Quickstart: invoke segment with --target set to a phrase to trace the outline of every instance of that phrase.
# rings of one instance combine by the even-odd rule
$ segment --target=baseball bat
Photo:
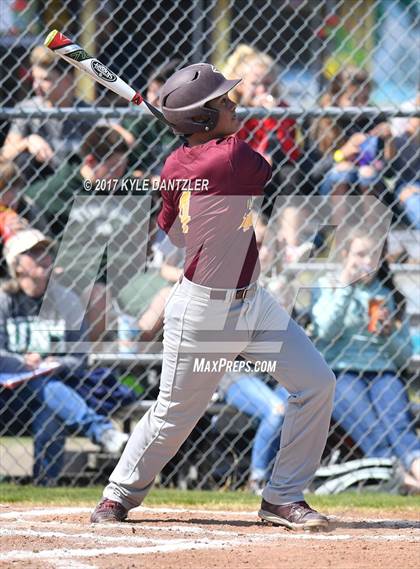
[[[114,73],[105,65],[95,58],[89,55],[85,50],[63,34],[57,30],[53,30],[48,35],[44,43],[46,46],[70,64],[88,74],[91,78],[132,103],[138,105],[144,103],[153,115],[168,126],[172,126],[160,111],[146,100],[122,79]]]

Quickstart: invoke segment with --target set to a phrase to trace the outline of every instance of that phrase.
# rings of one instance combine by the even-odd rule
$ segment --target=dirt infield
[[[330,516],[332,527],[328,533],[297,533],[258,523],[255,512],[226,512],[202,510],[139,508],[131,512],[129,522],[113,525],[90,525],[88,508],[53,507],[49,508],[27,508],[19,506],[2,506],[0,510],[0,568],[43,569],[47,568],[66,569],[128,569],[149,567],[156,569],[223,569],[278,568],[299,569],[324,568],[335,569],[397,567],[407,569],[419,567],[420,551],[420,522],[414,512],[389,511],[374,519],[365,519],[355,511],[342,516]]]

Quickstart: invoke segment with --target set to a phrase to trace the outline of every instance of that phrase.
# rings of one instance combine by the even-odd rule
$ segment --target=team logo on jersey
[[[250,229],[253,225],[252,213],[250,212],[243,216],[243,219],[238,229],[242,229],[244,232]]]
[[[108,82],[114,82],[117,80],[117,76],[98,60],[95,59],[91,61],[91,67],[93,71],[99,78]]]
[[[243,216],[242,222],[238,228],[238,230],[241,229],[245,232],[246,231],[253,227],[253,221],[252,212],[251,210],[253,202],[253,198],[248,198],[247,201],[247,211]]]
[[[83,49],[79,49],[72,52],[66,54],[66,56],[76,61],[82,61],[88,59],[90,59],[91,56]]]

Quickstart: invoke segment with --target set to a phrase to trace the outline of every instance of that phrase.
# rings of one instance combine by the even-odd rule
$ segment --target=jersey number
[[[181,223],[182,229],[182,233],[187,234],[189,229],[188,225],[191,219],[189,212],[190,201],[191,193],[190,191],[184,191],[180,197],[179,206],[179,218]]]

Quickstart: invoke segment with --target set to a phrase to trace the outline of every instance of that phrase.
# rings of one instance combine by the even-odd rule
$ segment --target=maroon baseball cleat
[[[263,521],[270,522],[276,525],[281,525],[293,530],[324,530],[328,528],[328,518],[314,510],[304,501],[296,502],[284,505],[276,505],[266,502],[263,498],[258,515]]]
[[[95,509],[92,513],[90,519],[91,523],[119,522],[123,522],[127,517],[128,511],[118,502],[105,498],[98,503]]]

